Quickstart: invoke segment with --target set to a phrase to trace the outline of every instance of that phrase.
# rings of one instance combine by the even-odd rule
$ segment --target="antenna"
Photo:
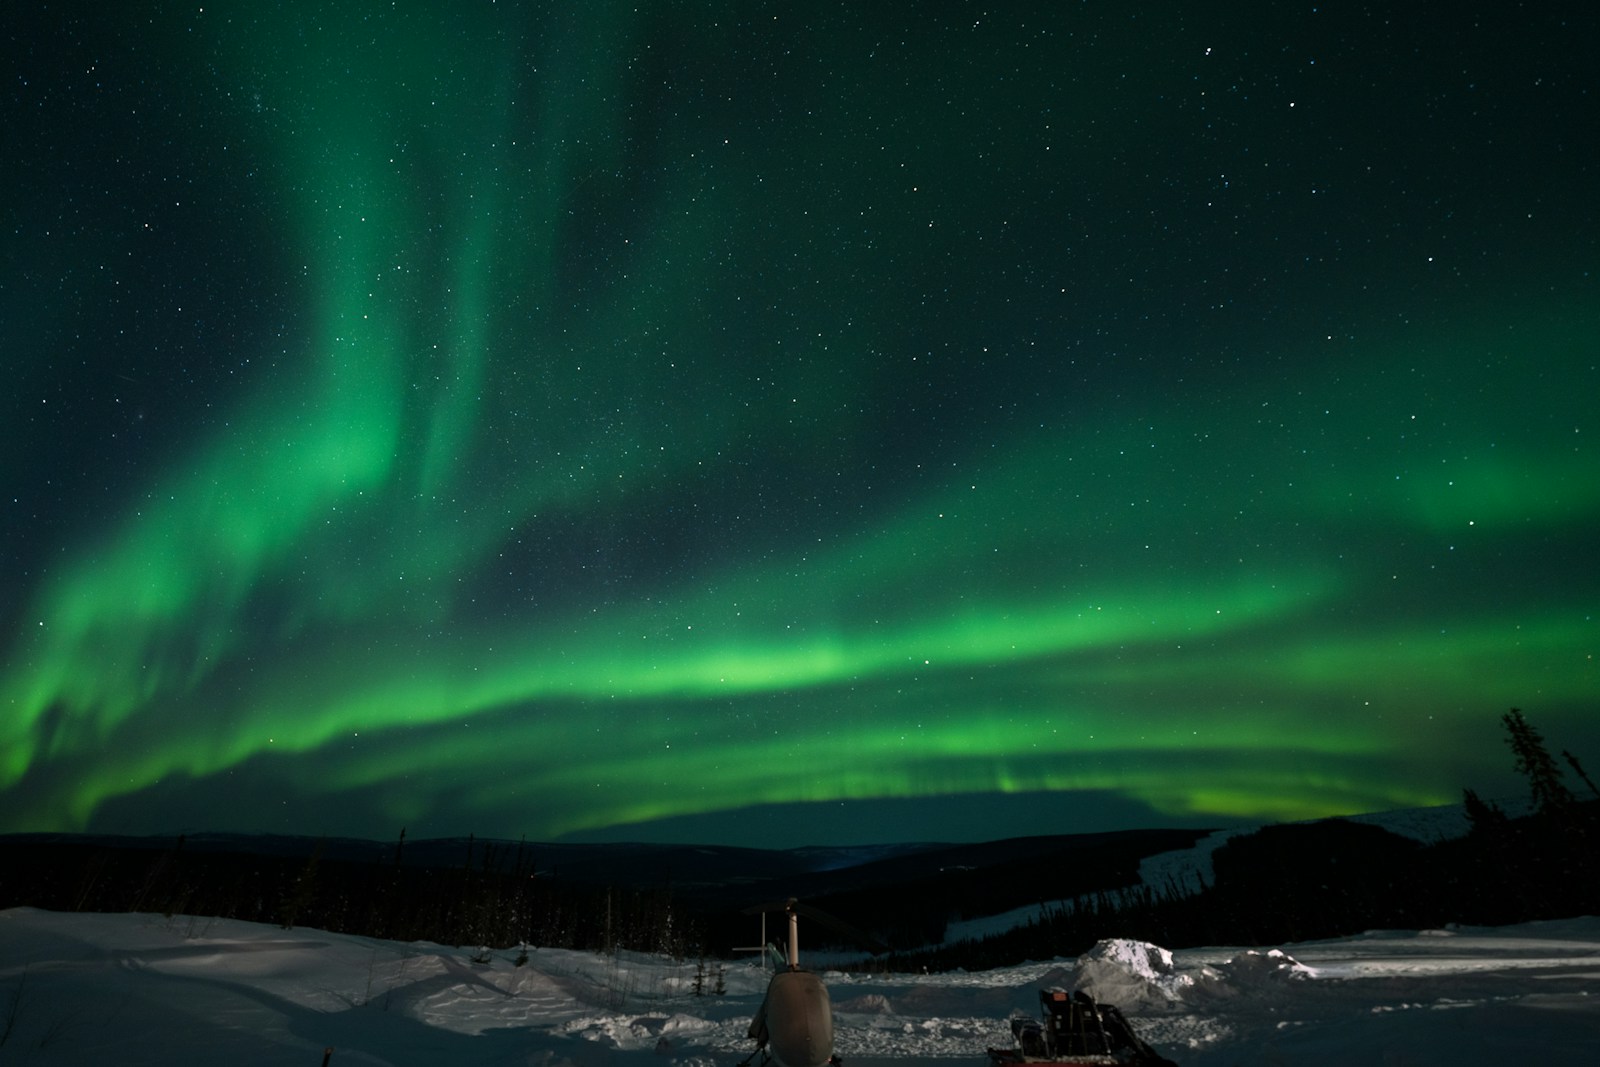
[[[806,904],[792,897],[781,901],[774,901],[742,909],[744,914],[762,914],[781,911],[786,914],[788,922],[788,939],[787,964],[792,969],[799,969],[798,935],[798,919],[801,915],[847,937],[871,954],[876,955],[890,951],[889,947],[870,935],[824,911]],[[766,939],[765,921],[763,917],[763,943]]]
[[[756,946],[732,946],[732,952],[753,952],[758,954],[761,963],[762,971],[766,970],[769,946],[767,942],[766,923],[766,912],[760,912],[761,930],[759,941]]]

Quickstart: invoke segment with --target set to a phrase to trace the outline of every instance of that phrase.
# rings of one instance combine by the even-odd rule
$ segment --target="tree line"
[[[700,935],[693,917],[676,906],[668,887],[608,886],[565,880],[535,869],[529,845],[467,839],[459,865],[406,863],[404,830],[391,853],[382,862],[327,856],[320,841],[303,857],[192,847],[182,835],[157,848],[144,843],[18,837],[6,841],[0,871],[0,908],[24,905],[59,911],[136,912],[232,919],[356,934],[401,941],[424,941],[489,950],[540,946],[602,951],[637,950],[686,958],[700,951]]]

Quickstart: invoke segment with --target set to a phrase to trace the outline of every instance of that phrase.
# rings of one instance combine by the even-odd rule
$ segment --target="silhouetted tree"
[[[314,901],[317,894],[318,868],[325,845],[325,839],[319,839],[312,853],[283,900],[279,912],[279,924],[285,929],[292,929]]]
[[[1600,797],[1600,790],[1584,770],[1577,757],[1568,750],[1563,750],[1562,755],[1578,776],[1599,799]]]
[[[1483,801],[1474,790],[1468,788],[1463,790],[1463,807],[1473,833],[1497,833],[1507,827],[1509,820],[1503,810],[1493,803]]]
[[[1539,812],[1549,814],[1565,811],[1574,803],[1574,797],[1562,779],[1562,773],[1555,760],[1546,749],[1542,735],[1525,719],[1520,709],[1513,708],[1501,719],[1508,733],[1507,742],[1515,757],[1514,768],[1528,778],[1533,802]]]

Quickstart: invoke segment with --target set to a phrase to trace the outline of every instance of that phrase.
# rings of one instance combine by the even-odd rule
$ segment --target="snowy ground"
[[[364,1064],[499,1064],[733,1067],[749,1049],[743,1033],[767,980],[755,962],[726,964],[725,995],[693,995],[696,962],[535,949],[519,968],[514,949],[475,963],[477,951],[202,918],[48,913],[25,908],[0,912],[0,1064],[137,1064],[318,1065],[331,1047],[330,1067]],[[829,973],[839,1053],[848,1067],[960,1062],[983,1067],[985,1046],[1011,1044],[1008,1017],[1035,1010],[1039,986],[1084,983],[1123,1008],[1143,1038],[1183,1066],[1284,1064],[1588,1064],[1600,1048],[1600,918],[1499,928],[1385,933],[1283,947],[1283,955],[1222,948],[1169,952],[1133,942],[1109,942],[1081,960],[1057,960],[980,973],[880,976]]]

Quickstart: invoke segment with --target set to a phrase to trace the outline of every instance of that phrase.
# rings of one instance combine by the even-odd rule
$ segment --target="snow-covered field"
[[[707,996],[693,993],[699,961],[533,949],[520,967],[514,949],[478,963],[479,951],[183,916],[61,914],[22,908],[0,912],[0,1064],[318,1065],[382,1064],[735,1065],[749,1050],[743,1034],[768,979],[754,961],[724,963],[726,993],[713,995],[716,963],[708,963]],[[987,1045],[1011,1045],[1008,1017],[1035,1011],[1040,986],[1084,984],[1123,1009],[1143,1038],[1184,1067],[1228,1064],[1539,1065],[1600,1063],[1600,918],[1581,918],[1505,928],[1372,932],[1340,940],[1282,946],[1282,954],[1222,948],[1177,951],[1109,940],[1081,960],[1047,961],[987,972],[928,975],[826,974],[834,1003],[837,1051],[848,1067],[957,1061],[982,1067]]]

